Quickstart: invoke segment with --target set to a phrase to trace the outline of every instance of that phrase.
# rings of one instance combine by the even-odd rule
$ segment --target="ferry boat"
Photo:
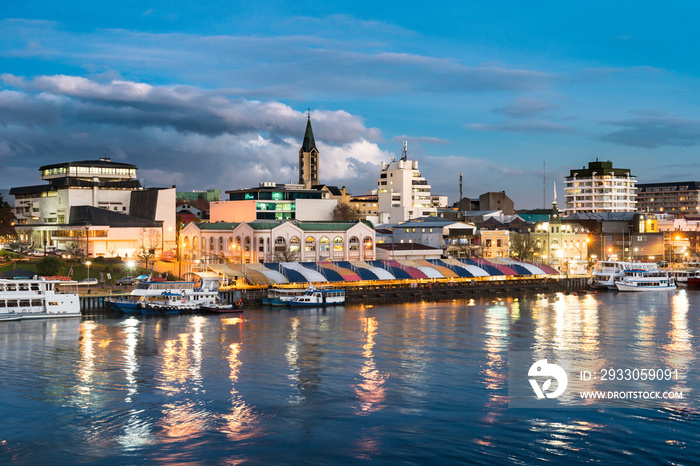
[[[279,307],[280,306],[287,306],[296,297],[304,295],[306,291],[305,289],[297,289],[275,288],[269,288],[267,292],[267,298],[263,299],[263,304]]]
[[[660,270],[655,271],[639,270],[626,270],[623,278],[616,282],[616,288],[620,291],[647,292],[656,291],[674,291],[677,287],[674,278],[670,276],[668,272]]]
[[[625,271],[632,270],[657,271],[659,270],[657,263],[628,262],[620,261],[609,261],[599,261],[594,267],[589,285],[594,288],[606,288],[612,290],[617,290],[615,282],[625,277]]]
[[[218,290],[198,289],[187,290],[187,288],[175,291],[167,291],[156,297],[150,296],[144,296],[139,300],[140,310],[142,314],[155,314],[189,312],[200,310],[206,306],[215,306],[219,304],[218,294]]]
[[[66,290],[77,283],[73,281],[49,280],[40,277],[32,279],[0,279],[0,321],[62,317],[81,317],[79,297],[77,293]]]
[[[134,289],[127,298],[113,298],[105,301],[110,309],[127,314],[139,314],[155,312],[159,313],[170,307],[172,312],[177,312],[174,308],[179,308],[178,310],[189,310],[193,301],[199,301],[199,305],[217,303],[219,285],[218,280],[207,279],[198,287],[194,281],[182,281],[172,282],[147,280],[137,283]],[[175,303],[177,296],[180,303]]]
[[[311,287],[305,291],[303,295],[295,297],[288,304],[293,307],[315,307],[331,305],[345,304],[345,291],[341,289],[318,289]]]
[[[697,270],[693,275],[688,277],[687,281],[689,289],[700,289],[700,270]]]

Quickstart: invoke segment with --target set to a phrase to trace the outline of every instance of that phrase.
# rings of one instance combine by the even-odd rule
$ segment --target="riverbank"
[[[560,292],[576,292],[588,289],[588,277],[547,277],[545,278],[528,278],[493,280],[463,280],[450,282],[440,281],[430,281],[422,282],[410,281],[400,282],[396,281],[388,284],[375,283],[363,285],[347,286],[335,285],[346,290],[346,303],[393,303],[423,301],[437,301],[453,299],[466,299],[489,296],[519,296],[533,294]],[[267,294],[267,289],[228,290],[220,292],[224,302],[230,304],[242,298],[244,307],[262,307],[262,299]],[[93,293],[80,296],[82,312],[97,313],[106,309],[105,300],[116,296],[113,294],[99,294]]]

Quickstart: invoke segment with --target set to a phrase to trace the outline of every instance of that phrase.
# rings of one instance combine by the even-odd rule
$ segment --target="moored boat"
[[[619,291],[645,292],[660,291],[672,291],[677,289],[674,278],[670,276],[667,271],[627,270],[624,277],[616,282],[616,286]]]
[[[80,303],[77,291],[69,289],[75,285],[74,281],[48,280],[41,278],[32,279],[0,279],[0,320],[4,321],[24,319],[34,319],[58,317],[81,317]]]
[[[295,307],[314,307],[345,304],[345,290],[341,289],[318,289],[311,287],[305,291],[303,295],[293,298],[289,303],[290,306]]]
[[[267,289],[267,298],[263,300],[263,304],[265,304],[277,307],[286,306],[295,298],[304,295],[307,289],[273,288],[275,287]]]
[[[599,261],[594,267],[591,275],[590,286],[594,288],[604,288],[613,290],[617,289],[616,282],[625,276],[625,271],[632,270],[655,271],[659,270],[657,263],[628,262],[620,261]]]

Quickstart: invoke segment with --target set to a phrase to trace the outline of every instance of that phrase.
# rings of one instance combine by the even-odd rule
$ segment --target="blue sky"
[[[380,163],[399,155],[403,139],[436,193],[457,201],[459,172],[464,172],[464,196],[504,190],[521,209],[552,203],[551,181],[556,180],[561,204],[563,176],[597,158],[631,170],[640,182],[697,180],[700,133],[700,62],[697,58],[699,4],[684,1],[662,6],[655,2],[411,2],[244,2],[124,1],[116,3],[74,1],[54,2],[30,0],[3,5],[0,31],[0,188],[37,184],[39,165],[98,158],[106,152],[113,160],[136,164],[147,186],[177,185],[179,189],[239,189],[263,181],[296,182],[298,153],[309,107],[315,136],[321,155],[321,181],[349,188],[354,195],[375,187]],[[543,200],[543,161],[547,168],[547,195]]]

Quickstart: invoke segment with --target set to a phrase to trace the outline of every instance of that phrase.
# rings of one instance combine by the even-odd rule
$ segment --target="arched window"
[[[319,249],[320,253],[324,254],[328,254],[330,247],[329,249],[330,243],[329,238],[324,236],[319,239]]]
[[[296,252],[300,251],[300,238],[296,236],[295,236],[290,239],[290,252]]]
[[[214,241],[214,237],[211,237],[209,243],[209,248],[210,252],[214,252],[215,250]]]
[[[251,238],[247,236],[246,236],[244,240],[245,250],[247,252],[249,252],[251,248]]]
[[[305,241],[305,250],[308,254],[310,252],[315,252],[316,246],[316,242],[315,238],[311,237],[307,237]]]
[[[228,250],[230,254],[233,250],[234,241],[233,237],[229,237],[227,241],[227,250]]]
[[[550,244],[550,248],[553,250],[557,250],[559,249],[559,245],[558,240],[552,240]]]
[[[196,251],[198,248],[198,239],[195,235],[192,240],[192,249]]]
[[[356,237],[354,236],[349,239],[349,250],[352,251],[358,251],[359,249],[359,239]]]
[[[344,248],[344,242],[342,237],[339,236],[334,238],[334,251],[337,253],[342,253]]]
[[[281,237],[277,237],[276,239],[275,237],[275,252],[285,252],[286,248],[286,242],[285,238]]]

